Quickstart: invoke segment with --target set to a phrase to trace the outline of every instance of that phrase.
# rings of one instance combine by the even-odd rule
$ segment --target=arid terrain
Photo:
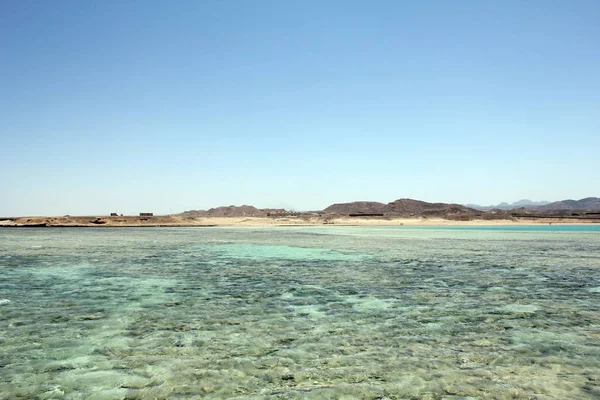
[[[527,208],[480,210],[457,204],[433,203],[404,198],[386,204],[366,201],[333,204],[322,211],[302,212],[294,212],[281,209],[260,209],[249,205],[219,207],[206,210],[190,210],[177,215],[155,216],[150,215],[130,216],[68,216],[55,216],[5,217],[0,219],[0,227],[90,227],[197,226],[275,226],[298,225],[453,225],[488,225],[574,223],[600,223],[600,199],[590,198],[579,200],[568,200],[549,204],[536,209]]]

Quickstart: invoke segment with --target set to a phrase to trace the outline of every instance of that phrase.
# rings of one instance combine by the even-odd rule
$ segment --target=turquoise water
[[[509,225],[487,226],[443,226],[439,227],[431,226],[414,226],[413,229],[458,230],[473,230],[496,231],[503,231],[542,232],[600,232],[600,224],[574,225],[550,225],[552,224],[544,225],[537,224],[535,225]],[[409,229],[412,227],[404,227]]]
[[[493,228],[324,227],[248,228],[62,228],[0,229],[0,399],[163,399],[168,398],[323,399],[600,399],[600,232],[597,226]]]

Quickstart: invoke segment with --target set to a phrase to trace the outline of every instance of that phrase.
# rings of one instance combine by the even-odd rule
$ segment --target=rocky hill
[[[429,214],[433,215],[454,214],[482,214],[478,211],[458,204],[438,203],[432,203],[411,199],[403,198],[387,204],[384,208],[384,213],[396,215],[418,215]]]
[[[230,205],[232,206],[224,206],[208,209],[210,210],[190,210],[182,213],[179,215],[186,217],[264,217],[271,213],[282,213],[286,211],[283,209],[259,209],[253,206],[246,205],[236,206]]]
[[[577,210],[582,211],[586,210],[587,211],[600,210],[600,198],[596,197],[590,197],[577,200],[566,200],[554,202],[543,206],[536,207],[537,210],[546,211]]]
[[[411,199],[403,198],[386,204],[375,202],[357,202],[334,204],[322,210],[327,213],[338,214],[373,214],[378,213],[391,216],[429,216],[459,218],[483,215],[480,211],[457,204],[439,203],[432,203]]]
[[[324,209],[323,212],[327,213],[340,214],[373,214],[384,213],[384,207],[387,206],[383,203],[366,201],[359,201],[355,202],[345,203],[340,203],[334,204]]]

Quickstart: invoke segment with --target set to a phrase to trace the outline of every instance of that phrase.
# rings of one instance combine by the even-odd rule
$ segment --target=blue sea
[[[600,399],[600,225],[552,226],[503,227],[372,227],[106,228],[0,228],[0,399],[527,399]]]

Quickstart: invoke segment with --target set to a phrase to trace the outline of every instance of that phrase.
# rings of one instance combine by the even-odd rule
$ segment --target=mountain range
[[[477,210],[488,211],[493,209],[508,210],[520,209],[523,208],[531,210],[548,211],[571,210],[569,211],[577,210],[582,211],[586,210],[591,211],[596,210],[600,210],[600,198],[594,197],[590,197],[577,200],[572,200],[572,199],[553,202],[543,201],[537,202],[525,199],[512,203],[508,203],[504,202],[497,205],[487,206],[482,206],[474,204],[467,204],[466,206]]]
[[[361,201],[333,204],[318,213],[329,214],[353,214],[357,216],[378,214],[392,216],[405,216],[440,217],[452,219],[459,219],[471,217],[492,218],[502,218],[511,217],[510,210],[519,213],[531,214],[532,212],[544,214],[561,213],[573,211],[600,211],[600,198],[594,197],[590,197],[578,200],[566,200],[549,203],[545,202],[533,202],[529,200],[522,200],[511,204],[503,203],[496,206],[489,206],[465,205],[445,203],[432,203],[406,198],[402,198],[386,204],[372,201]],[[208,210],[191,210],[178,214],[185,217],[265,217],[271,215],[279,215],[287,213],[286,209],[260,209],[249,205],[235,206],[214,207]]]
[[[527,199],[523,199],[516,202],[511,203],[503,202],[499,204],[495,205],[483,206],[475,204],[466,204],[465,206],[479,210],[486,211],[494,209],[507,210],[524,207],[526,208],[533,209],[537,207],[546,205],[551,203],[548,201],[532,201]]]
[[[399,216],[436,216],[448,218],[462,218],[468,216],[482,215],[483,212],[457,204],[437,203],[432,203],[411,199],[404,198],[386,204],[378,202],[361,201],[348,203],[342,203],[334,204],[321,211],[314,212],[322,214],[353,214],[357,215],[368,214],[375,214]],[[260,209],[253,206],[245,205],[240,206],[229,206],[212,208],[208,210],[189,210],[178,215],[188,217],[263,217],[271,215],[278,215],[285,214],[287,210],[281,209]]]
[[[578,200],[564,200],[551,203],[534,208],[540,210],[574,210],[589,211],[600,210],[600,198],[596,197],[589,197]]]

